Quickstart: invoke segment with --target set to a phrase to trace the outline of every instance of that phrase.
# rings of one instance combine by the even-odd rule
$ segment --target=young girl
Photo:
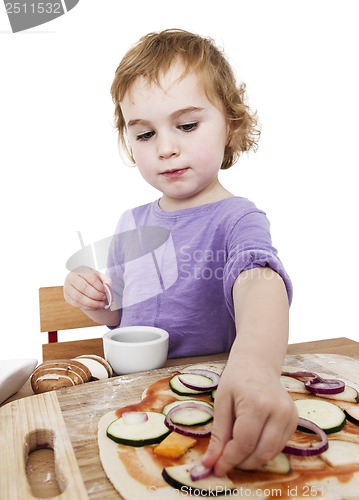
[[[235,466],[245,469],[253,469],[271,459],[282,450],[297,424],[297,414],[293,403],[279,382],[288,339],[288,311],[291,298],[291,283],[271,242],[268,220],[263,212],[247,199],[235,196],[221,185],[218,179],[218,170],[230,168],[241,153],[255,147],[257,138],[256,121],[244,101],[244,86],[237,86],[233,73],[226,59],[211,40],[180,30],[168,30],[143,37],[125,56],[118,67],[111,91],[116,107],[115,113],[120,140],[145,180],[163,194],[158,201],[127,211],[120,220],[110,249],[106,276],[88,268],[68,273],[63,292],[68,303],[80,308],[97,322],[111,327],[141,324],[161,327],[170,332],[169,357],[211,354],[229,351],[229,358],[217,391],[212,437],[202,464],[214,468],[215,475],[222,475]],[[105,308],[105,283],[111,285],[116,296],[117,307]]]

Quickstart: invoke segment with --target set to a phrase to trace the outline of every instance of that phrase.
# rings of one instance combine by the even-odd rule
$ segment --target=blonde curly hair
[[[231,67],[224,55],[215,45],[212,39],[203,37],[180,29],[169,29],[161,32],[153,32],[142,37],[125,55],[116,70],[115,77],[111,87],[111,93],[115,108],[115,124],[117,128],[120,142],[130,158],[134,162],[133,157],[126,138],[126,126],[121,108],[121,101],[139,76],[143,76],[150,82],[159,83],[160,77],[168,71],[174,61],[179,61],[184,67],[183,77],[190,72],[195,72],[203,85],[208,99],[218,107],[219,102],[230,127],[230,131],[221,169],[228,169],[235,163],[241,153],[256,149],[260,133],[258,125],[256,113],[252,113],[245,101],[245,83],[238,85]]]

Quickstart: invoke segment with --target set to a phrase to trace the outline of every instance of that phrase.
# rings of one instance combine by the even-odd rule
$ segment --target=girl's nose
[[[178,143],[175,139],[175,138],[168,136],[164,137],[158,138],[157,145],[158,155],[160,159],[167,159],[173,157],[175,157],[179,155],[179,147]]]

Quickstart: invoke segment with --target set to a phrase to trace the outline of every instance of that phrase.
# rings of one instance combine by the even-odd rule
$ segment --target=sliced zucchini
[[[359,396],[357,390],[350,386],[346,385],[344,391],[340,393],[336,394],[331,394],[323,395],[325,394],[319,395],[318,393],[317,397],[323,397],[323,398],[349,402],[358,403]]]
[[[213,401],[215,401],[216,395],[216,393],[217,389],[213,389],[211,392],[211,396]]]
[[[170,379],[169,384],[173,392],[179,395],[189,395],[207,394],[202,390],[197,390],[191,389],[187,387],[180,382],[179,377],[187,381],[196,385],[200,386],[203,381],[203,376],[201,375],[185,373],[180,374],[175,376]]]
[[[287,474],[291,471],[291,467],[290,462],[287,456],[283,453],[279,453],[275,458],[267,462],[260,467],[256,469],[256,471],[283,474]]]
[[[328,434],[339,432],[344,426],[346,422],[346,417],[344,411],[335,404],[319,399],[299,399],[294,401],[298,411],[299,417],[307,419],[313,422],[323,429]],[[299,427],[297,429],[307,432],[309,430]]]
[[[161,413],[151,412],[146,412],[148,417],[147,421],[141,423],[131,424],[126,423],[122,417],[112,422],[108,427],[106,433],[109,438],[118,443],[131,446],[138,447],[146,446],[159,443],[171,432],[164,423],[165,416]]]
[[[290,376],[283,375],[280,377],[280,381],[286,390],[292,392],[300,393],[304,393],[308,394],[309,392],[305,387],[303,382],[295,378]]]
[[[217,477],[213,475],[206,478],[195,481],[191,480],[190,475],[190,470],[193,464],[186,464],[184,465],[170,466],[163,469],[162,474],[165,481],[173,487],[187,493],[193,492],[197,496],[216,496],[229,494],[234,488],[234,484],[227,476]]]
[[[186,408],[179,410],[173,414],[171,420],[173,423],[188,426],[205,424],[212,420],[213,417],[207,412],[199,410],[201,408]],[[180,405],[184,403],[196,403],[196,405],[201,405],[213,408],[213,405],[209,402],[191,399],[187,400],[176,401],[168,404],[163,408],[162,412],[165,416],[173,407]]]
[[[359,444],[352,442],[345,441],[339,440],[330,440],[328,450],[322,453],[321,458],[332,467],[347,465],[359,464]]]
[[[274,473],[283,474],[287,474],[289,473],[291,469],[290,462],[287,456],[283,453],[279,453],[275,458],[271,460],[262,465],[261,467],[256,470],[260,471]]]
[[[357,407],[352,407],[354,408],[349,408],[345,410],[344,411],[345,414],[348,420],[357,425],[359,425],[359,408]]]

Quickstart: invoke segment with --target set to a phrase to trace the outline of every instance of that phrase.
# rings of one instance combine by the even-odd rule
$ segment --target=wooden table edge
[[[351,357],[359,360],[359,343],[346,337],[339,337],[337,338],[311,341],[307,342],[288,344],[287,355],[310,354],[318,353],[323,354],[337,354]],[[229,355],[227,353],[199,356],[180,358],[175,358],[167,360],[165,367],[215,361],[219,359],[224,359]],[[0,407],[15,400],[34,395],[29,378],[22,388],[16,393],[0,404]]]

